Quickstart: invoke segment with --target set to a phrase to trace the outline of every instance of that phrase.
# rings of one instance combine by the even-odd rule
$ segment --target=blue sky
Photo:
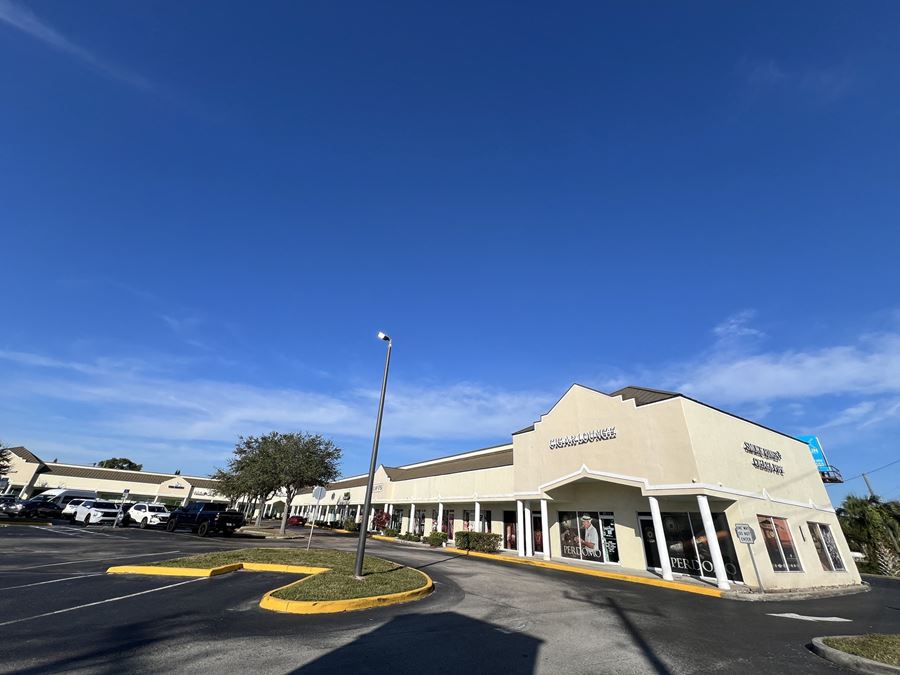
[[[900,458],[899,190],[900,7],[893,3],[804,3],[592,5],[561,10],[543,4],[303,3],[84,3],[0,0],[0,247],[3,263],[0,290],[0,439],[64,461],[87,462],[124,454],[152,469],[204,474],[224,463],[238,435],[301,428],[334,436],[344,449],[347,474],[366,469],[384,354],[376,330],[392,333],[395,347],[381,458],[393,465],[502,442],[546,410],[573,381],[608,391],[629,383],[676,390],[792,434],[818,433],[831,460],[848,478]],[[878,492],[900,497],[900,464],[871,475]],[[858,478],[831,491],[834,499],[864,486]]]

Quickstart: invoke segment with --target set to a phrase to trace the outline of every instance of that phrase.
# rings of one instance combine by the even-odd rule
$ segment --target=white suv
[[[118,505],[112,502],[95,500],[87,500],[78,505],[75,512],[74,521],[86,526],[89,524],[114,524],[119,511]]]
[[[156,503],[137,503],[132,506],[128,512],[128,520],[125,522],[136,522],[141,529],[153,526],[165,526],[169,518],[169,512],[164,505]]]

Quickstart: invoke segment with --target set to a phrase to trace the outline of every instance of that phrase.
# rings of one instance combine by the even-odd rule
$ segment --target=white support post
[[[549,536],[550,527],[548,513],[548,504],[546,499],[540,500],[541,520],[542,533],[543,553],[543,558],[548,561],[551,559],[550,544],[550,534]]]
[[[521,500],[516,500],[517,514],[517,521],[516,538],[517,552],[518,556],[523,557],[525,556],[525,552],[524,513],[524,506]]]
[[[439,501],[438,508],[437,521],[437,525],[436,529],[439,533],[443,531],[443,503]]]
[[[661,518],[661,514],[659,504],[657,498],[653,497],[649,497],[650,507],[654,531],[663,579],[672,582],[673,578],[668,548],[665,539],[665,534]]]
[[[410,511],[408,519],[408,526],[407,533],[413,533],[415,526],[415,510],[416,508],[415,503],[410,503]]]
[[[480,502],[475,501],[475,513],[474,517],[475,519],[475,523],[474,532],[482,532],[481,525],[481,507]]]
[[[530,501],[524,501],[524,507],[525,535],[525,553],[526,557],[533,557],[534,553],[533,548],[533,519]]]
[[[368,530],[372,530],[374,527],[375,508],[373,507],[372,506],[367,527]]]
[[[722,590],[730,590],[730,585],[728,581],[723,558],[721,552],[715,527],[712,518],[707,496],[705,495],[697,495],[698,502],[709,549],[713,564],[718,588]]]
[[[194,491],[194,487],[192,486],[191,485],[188,491],[182,502],[181,506],[184,507],[188,506],[189,503]]]

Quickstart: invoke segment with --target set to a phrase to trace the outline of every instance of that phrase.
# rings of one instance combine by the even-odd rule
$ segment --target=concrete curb
[[[10,519],[8,520],[0,520],[0,524],[12,526],[12,525],[29,526],[38,526],[53,527],[53,522],[41,521],[17,520]]]
[[[826,588],[816,590],[789,592],[772,592],[760,593],[756,592],[748,593],[725,592],[723,597],[733,600],[755,602],[764,602],[821,599],[868,592],[872,589],[868,583],[864,582],[857,586]]]
[[[313,575],[327,571],[331,568],[261,563],[235,563],[212,568],[193,568],[138,565],[115,566],[108,568],[107,574],[134,574],[160,576],[210,577],[225,574],[243,569],[249,571],[290,573],[308,575]]]
[[[886,675],[900,673],[900,668],[858,656],[830,647],[823,642],[825,638],[851,638],[860,636],[840,635],[842,636],[829,636],[813,638],[812,642],[809,646],[810,650],[819,656],[831,662],[857,672],[875,675]]]
[[[273,597],[276,592],[302,583],[315,575],[330,571],[330,568],[267,563],[235,563],[212,568],[194,568],[135,565],[115,566],[107,569],[107,574],[132,574],[162,576],[195,577],[211,577],[242,570],[254,572],[274,572],[306,575],[305,578],[265,593],[259,604],[261,608],[282,613],[301,614],[320,614],[353,611],[414,601],[431,593],[433,589],[433,583],[430,577],[419,570],[414,570],[425,578],[425,584],[419,588],[392,594],[332,601],[304,601],[286,600]]]
[[[433,581],[428,575],[419,570],[414,570],[425,578],[425,583],[422,587],[408,591],[383,595],[343,600],[323,601],[300,601],[280,599],[273,597],[274,593],[303,583],[306,579],[301,580],[266,593],[260,601],[259,606],[264,609],[281,613],[302,614],[319,614],[347,612],[410,602],[423,598],[433,591]]]
[[[242,563],[237,563],[211,568],[164,567],[159,566],[137,565],[114,566],[107,569],[107,574],[132,574],[162,576],[207,577],[211,577],[236,571],[242,568]]]
[[[700,587],[682,583],[663,580],[600,570],[584,569],[553,562],[525,559],[501,557],[497,554],[493,554],[462,550],[447,546],[443,551],[471,557],[477,557],[504,563],[525,565],[615,580],[658,587],[717,598],[723,597],[723,591],[717,589]]]

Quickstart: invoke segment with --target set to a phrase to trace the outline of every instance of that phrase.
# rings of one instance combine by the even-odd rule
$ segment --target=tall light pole
[[[392,347],[391,337],[382,332],[378,332],[377,337],[387,343],[387,348],[385,365],[373,445],[370,463],[364,509],[362,515],[359,532],[359,536],[355,566],[355,575],[357,579],[363,579],[363,564],[367,531],[367,524],[371,505],[374,479],[383,413]]]

